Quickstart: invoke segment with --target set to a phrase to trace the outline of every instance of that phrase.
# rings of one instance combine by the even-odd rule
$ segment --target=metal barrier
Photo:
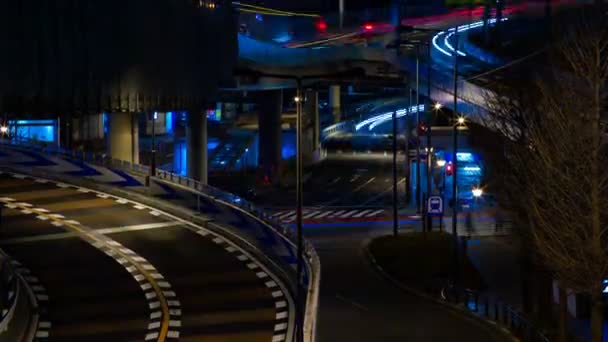
[[[10,262],[9,258],[2,254],[0,254],[0,333],[5,332],[7,329],[13,317],[16,305],[20,295],[20,287],[18,282],[18,278],[15,274],[15,270]]]
[[[202,193],[211,199],[240,209],[248,213],[272,229],[281,239],[285,239],[293,246],[297,243],[295,232],[260,208],[238,196],[181,175],[157,168],[154,177],[177,185],[184,186],[198,192]],[[13,140],[1,139],[0,143],[33,150],[54,155],[58,155],[105,167],[109,167],[129,172],[135,172],[145,175],[149,175],[150,167],[112,158],[104,154],[87,153],[83,151],[68,150],[57,146],[28,140]],[[304,250],[306,265],[309,274],[308,289],[308,295],[306,301],[306,315],[304,324],[305,340],[309,342],[315,341],[316,331],[316,321],[318,304],[320,277],[320,264],[319,259],[313,247],[308,241],[304,241]]]
[[[472,314],[476,315],[481,318],[489,320],[509,330],[519,341],[526,342],[549,342],[548,337],[522,314],[512,307],[496,297],[480,293],[471,289],[455,288],[448,285],[441,288],[441,298],[445,301],[460,306]],[[430,294],[435,296],[435,293]]]

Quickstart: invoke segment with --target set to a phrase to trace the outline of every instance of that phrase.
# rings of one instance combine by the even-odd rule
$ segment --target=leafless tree
[[[556,46],[550,67],[539,74],[534,84],[523,87],[534,96],[512,96],[517,90],[498,95],[489,100],[492,109],[488,118],[488,126],[494,127],[505,137],[504,172],[500,174],[503,192],[511,206],[517,209],[527,221],[530,235],[537,252],[562,286],[574,292],[588,295],[591,300],[591,329],[592,341],[602,341],[603,304],[602,295],[602,284],[608,273],[608,203],[608,142],[606,120],[608,116],[606,102],[608,91],[608,21],[603,13],[597,12],[583,15],[559,35],[563,39]]]

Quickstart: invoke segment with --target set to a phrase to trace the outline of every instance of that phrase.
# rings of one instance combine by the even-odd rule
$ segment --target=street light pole
[[[427,121],[426,134],[427,146],[430,150],[432,146],[431,142],[432,136],[431,128],[432,128],[434,119],[431,106],[431,46],[430,42],[427,42],[427,100],[425,103],[425,108],[427,112]],[[427,153],[427,166],[426,170],[427,178],[427,200],[431,195],[431,172],[432,168],[431,163],[431,159]],[[428,215],[426,217],[427,228],[428,232],[432,230],[433,220],[432,216]]]
[[[303,324],[304,320],[303,307],[303,287],[301,283],[303,270],[303,243],[302,220],[302,209],[303,205],[302,188],[302,149],[301,144],[302,122],[302,80],[297,77],[297,88],[295,101],[296,103],[296,159],[296,202],[297,228],[297,256],[298,260],[297,267],[297,287],[296,338],[297,342],[303,341]]]
[[[153,121],[152,130],[152,140],[151,157],[150,172],[150,176],[155,176],[156,172],[156,157],[155,159],[156,151],[155,131],[157,112],[153,112],[152,123]]]
[[[454,104],[453,113],[453,168],[453,177],[452,196],[453,200],[452,221],[452,232],[454,247],[454,282],[458,282],[459,268],[459,261],[457,223],[458,200],[457,187],[457,173],[458,163],[457,159],[458,141],[458,131],[459,121],[457,108],[458,76],[458,53],[459,41],[458,28],[457,26],[454,34],[455,40],[455,44],[453,74],[453,106]]]
[[[392,126],[393,135],[393,144],[392,148],[393,156],[393,218],[393,232],[394,236],[398,236],[398,202],[397,179],[397,120],[396,111],[393,111],[392,116],[392,121],[393,127]]]
[[[416,45],[416,139],[417,143],[416,154],[416,201],[417,213],[421,213],[421,203],[420,199],[421,195],[421,191],[420,187],[421,183],[420,178],[421,174],[420,163],[421,156],[420,145],[420,138],[419,129],[420,125],[419,104],[419,49],[419,45]]]

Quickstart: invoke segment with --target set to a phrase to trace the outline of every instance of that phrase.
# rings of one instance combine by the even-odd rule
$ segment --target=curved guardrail
[[[9,325],[13,318],[16,306],[20,296],[21,296],[19,283],[19,279],[8,257],[0,252],[0,333],[7,331]]]
[[[295,232],[279,221],[272,218],[269,213],[240,197],[184,176],[163,170],[157,168],[155,177],[173,184],[186,187],[204,194],[208,197],[220,203],[238,208],[247,213],[272,230],[277,237],[285,241],[294,249],[297,241]],[[64,156],[100,166],[114,168],[130,172],[135,172],[146,175],[150,173],[149,167],[111,158],[104,154],[99,154],[82,151],[69,150],[53,145],[27,140],[5,140],[0,140],[0,144],[11,145],[16,147],[29,149],[40,152]],[[306,342],[314,342],[316,338],[316,320],[318,308],[320,277],[320,261],[313,246],[308,241],[304,241],[305,264],[307,273],[307,292],[304,328]]]

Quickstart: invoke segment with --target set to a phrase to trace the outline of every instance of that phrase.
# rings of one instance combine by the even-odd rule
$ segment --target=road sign
[[[430,196],[427,202],[427,213],[431,215],[442,215],[443,213],[443,201],[441,197],[439,196]]]

